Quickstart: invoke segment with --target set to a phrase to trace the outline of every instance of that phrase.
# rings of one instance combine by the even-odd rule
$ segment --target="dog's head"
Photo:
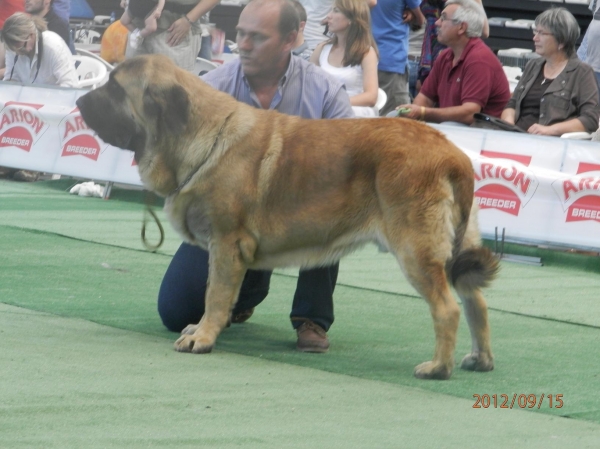
[[[156,141],[166,137],[171,138],[182,133],[187,128],[190,111],[190,103],[187,92],[177,80],[181,73],[169,58],[158,55],[135,57],[122,63],[112,71],[106,84],[80,97],[76,103],[86,124],[97,133],[102,140],[114,146],[135,151],[135,159],[139,162],[149,141]]]

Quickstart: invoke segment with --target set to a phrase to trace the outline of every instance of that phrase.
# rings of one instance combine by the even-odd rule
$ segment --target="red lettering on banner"
[[[531,183],[531,179],[527,177],[526,173],[521,172],[514,166],[509,167],[497,166],[491,163],[482,163],[481,166],[480,173],[475,172],[475,180],[480,181],[486,179],[498,179],[510,182],[516,187],[520,189],[523,194],[526,194]]]
[[[36,116],[26,109],[11,109],[3,114],[2,115],[2,120],[0,123],[0,129],[4,128],[5,125],[10,125],[22,123],[28,125],[33,129],[36,134],[39,134],[45,124],[40,118]]]
[[[20,149],[28,152],[31,150],[33,139],[30,132],[25,128],[19,126],[10,128],[0,135],[0,147],[16,147]]]
[[[10,125],[11,123],[7,115],[3,114],[0,123],[0,130],[6,125]]]
[[[510,189],[504,186],[496,184],[491,184],[481,188],[475,193],[476,201],[481,209],[494,208],[513,215],[518,216],[521,206],[521,201],[517,195]]]
[[[571,201],[573,201],[567,210],[566,222],[588,221],[595,221],[600,222],[600,176],[592,176],[568,178],[562,182],[563,198],[565,205]],[[591,172],[600,172],[600,164],[596,164],[584,162],[580,162],[576,174],[579,175]]]
[[[76,128],[74,126],[71,122],[67,121],[65,127],[65,131],[63,137],[64,140],[70,133],[76,132]]]
[[[525,174],[520,172],[517,176],[515,180],[514,185],[521,190],[522,193],[525,194],[529,188],[529,186],[531,183],[531,179],[525,177]]]
[[[65,126],[65,131],[63,139],[67,138],[69,134],[83,130],[88,130],[90,129],[85,123],[80,115],[74,117],[73,121],[67,120]]]
[[[517,162],[517,164],[497,163],[486,160],[480,164],[479,170],[475,170],[474,178],[477,182],[488,181],[484,186],[476,190],[475,197],[481,209],[492,208],[517,216],[523,203],[519,196],[527,197],[533,194],[530,190],[537,180],[518,166],[521,165],[527,167],[531,162],[531,156],[498,152],[486,150],[482,150],[481,155],[491,159],[502,159]],[[489,181],[498,181],[493,183]]]
[[[22,103],[9,101],[5,104],[5,108],[2,111],[0,121],[0,147],[15,147],[27,151],[31,151],[32,146],[47,125],[35,112],[44,106],[37,104]]]
[[[569,180],[568,180],[563,183],[563,189],[565,198],[567,201],[570,197],[571,192],[575,193],[579,192],[576,186]]]
[[[86,157],[95,161],[97,161],[100,154],[100,146],[97,140],[92,136],[84,134],[85,135],[78,135],[66,142],[63,146],[62,156],[74,156],[78,155]]]
[[[600,196],[588,195],[574,202],[572,206],[568,210],[566,222],[585,221],[590,220],[600,222]]]
[[[13,109],[9,111],[12,118],[11,124],[15,122],[19,122],[23,121],[17,115],[19,111],[14,109]]]
[[[33,128],[36,134],[39,134],[45,123],[42,121],[30,111],[25,109],[11,109],[3,115],[3,119],[2,124],[6,123],[10,124],[19,123],[23,123],[28,125]],[[8,117],[10,113],[10,118]]]

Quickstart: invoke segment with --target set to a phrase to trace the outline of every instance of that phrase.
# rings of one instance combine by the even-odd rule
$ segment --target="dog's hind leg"
[[[416,264],[413,269],[407,269],[409,281],[423,296],[429,306],[434,325],[435,339],[435,346],[434,355],[432,360],[421,364],[416,367],[414,373],[417,378],[426,379],[439,379],[444,380],[450,378],[454,364],[454,354],[456,342],[456,336],[459,322],[460,310],[449,288],[442,263],[432,261],[414,260],[404,260],[404,264]]]
[[[227,324],[232,310],[237,300],[246,271],[246,266],[242,258],[238,242],[230,243],[220,242],[211,246],[209,250],[209,271],[208,286],[205,301],[205,312],[199,324],[189,326],[183,331],[181,336],[175,343],[175,349],[180,352],[207,353],[213,349],[217,337]]]
[[[481,292],[477,290],[468,292],[457,291],[463,303],[463,309],[470,329],[472,344],[471,352],[464,357],[461,363],[461,368],[466,370],[475,371],[489,371],[493,370],[494,364],[491,348],[489,323],[486,303]]]
[[[491,347],[487,305],[482,293],[481,289],[487,286],[496,276],[499,269],[499,262],[489,249],[481,246],[481,241],[477,219],[478,215],[478,208],[475,202],[471,209],[466,231],[463,239],[460,243],[460,251],[455,256],[447,268],[449,277],[462,301],[464,312],[469,326],[472,343],[472,352],[464,357],[461,364],[462,369],[474,371],[490,371],[495,367]]]
[[[433,359],[418,365],[415,369],[414,374],[417,378],[426,379],[448,379],[451,375],[454,364],[454,355],[460,312],[459,307],[450,290],[445,270],[444,256],[436,253],[440,251],[430,247],[424,247],[409,240],[405,240],[403,246],[391,245],[396,256],[408,280],[424,298],[428,304],[433,321],[435,334],[435,347]],[[422,239],[421,243],[425,243]]]
[[[462,369],[474,371],[491,371],[494,366],[490,340],[490,329],[488,319],[487,305],[480,288],[486,285],[495,275],[498,269],[498,262],[488,249],[479,247],[467,250],[458,255],[451,268],[451,277],[456,290],[462,301],[465,314],[471,334],[472,348],[471,353],[464,357],[461,364]]]

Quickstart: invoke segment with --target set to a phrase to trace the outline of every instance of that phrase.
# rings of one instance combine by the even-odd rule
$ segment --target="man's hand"
[[[527,130],[528,133],[536,135],[540,135],[553,136],[557,135],[555,131],[553,130],[551,126],[546,126],[535,123]]]
[[[424,115],[425,109],[423,106],[419,106],[414,104],[404,104],[399,106],[394,110],[398,112],[398,117],[409,118],[415,120],[424,120]]]
[[[189,33],[191,26],[191,24],[186,18],[182,17],[172,23],[168,30],[169,35],[167,39],[167,44],[172,47],[179,45]]]
[[[407,23],[412,31],[417,31],[422,28],[423,22],[412,9],[406,8],[403,12],[403,23]]]

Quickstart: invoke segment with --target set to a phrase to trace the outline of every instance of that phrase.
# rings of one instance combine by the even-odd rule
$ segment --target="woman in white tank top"
[[[336,0],[332,9],[326,17],[326,21],[329,31],[333,35],[331,39],[317,46],[311,57],[311,61],[338,79],[345,84],[356,117],[378,117],[378,111],[375,107],[378,91],[377,67],[378,63],[378,56],[375,43],[370,30],[370,15],[366,0]]]

